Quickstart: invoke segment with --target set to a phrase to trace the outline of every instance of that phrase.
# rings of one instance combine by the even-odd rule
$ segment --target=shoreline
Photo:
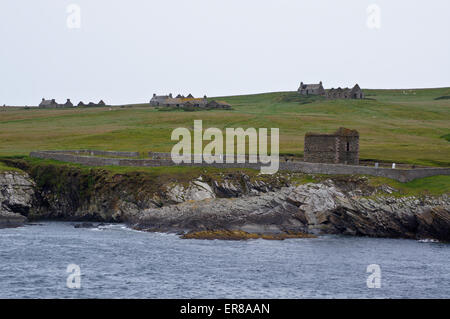
[[[450,240],[450,197],[443,187],[443,192],[435,195],[419,192],[402,193],[403,184],[377,180],[364,176],[328,176],[278,173],[272,176],[262,176],[253,171],[237,170],[227,172],[220,170],[179,171],[175,174],[169,171],[154,174],[141,172],[114,173],[103,169],[84,168],[58,164],[20,162],[22,171],[0,173],[0,223],[4,226],[17,226],[26,222],[37,222],[45,220],[96,223],[122,222],[137,230],[175,233],[191,238],[251,238],[255,237],[281,239],[291,236],[314,236],[324,234],[337,234],[375,237]]]
[[[33,222],[28,222],[16,227],[4,228],[0,228],[0,230],[7,230],[18,229],[28,227],[43,227],[55,225],[63,225],[70,228],[81,230],[103,231],[118,230],[116,228],[126,231],[136,232],[143,234],[154,234],[164,236],[172,236],[181,240],[210,241],[214,241],[245,242],[254,240],[273,241],[283,241],[291,239],[334,239],[338,240],[343,239],[359,239],[403,240],[424,243],[450,244],[450,241],[444,241],[431,238],[408,238],[396,237],[398,238],[386,237],[357,236],[338,234],[321,234],[317,235],[305,234],[294,234],[294,236],[277,236],[278,234],[269,235],[260,233],[254,234],[236,231],[222,230],[187,233],[177,232],[163,232],[143,230],[137,229],[123,222],[99,223],[97,222],[89,223],[93,225],[89,227],[78,227],[84,222],[57,220],[40,220]],[[226,234],[231,234],[235,233],[235,237],[226,238]],[[218,238],[213,238],[210,234],[218,233]],[[198,234],[203,236],[194,236]],[[244,238],[240,237],[244,234]]]

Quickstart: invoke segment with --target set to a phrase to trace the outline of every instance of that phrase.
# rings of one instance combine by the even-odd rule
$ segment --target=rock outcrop
[[[384,193],[372,198],[364,195],[355,195],[355,191],[341,190],[331,179],[321,183],[310,183],[295,187],[287,187],[275,192],[271,192],[257,196],[247,196],[235,199],[209,199],[142,211],[132,218],[133,227],[150,231],[175,232],[190,232],[222,229],[264,234],[298,232],[317,234],[339,234],[360,236],[406,238],[431,238],[450,241],[450,198],[446,195],[439,197],[395,197]]]
[[[35,196],[35,185],[28,175],[24,173],[13,171],[8,172],[0,172],[0,228],[13,227],[17,227],[22,225],[26,222],[28,214],[32,208]]]

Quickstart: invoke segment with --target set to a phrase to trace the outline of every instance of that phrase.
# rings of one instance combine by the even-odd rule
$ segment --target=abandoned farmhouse
[[[302,81],[298,90],[298,92],[302,95],[325,95],[326,92],[324,88],[323,87],[322,82],[321,80],[319,84],[304,84]]]
[[[342,88],[338,87],[337,89],[332,88],[328,90],[325,90],[321,81],[319,84],[304,84],[302,81],[297,91],[300,95],[318,95],[323,96],[330,99],[364,99],[364,93],[357,83],[353,88]]]
[[[51,99],[47,100],[44,98],[42,98],[42,100],[40,104],[39,105],[40,108],[48,108],[67,107],[72,107],[74,106],[70,99],[67,99],[66,103],[62,104],[57,103],[55,100],[56,99]]]
[[[221,101],[208,101],[206,95],[202,98],[196,98],[191,94],[185,97],[185,96],[179,94],[174,98],[171,93],[168,95],[156,95],[155,93],[150,101],[150,105],[155,107],[162,106],[166,107],[185,108],[189,108],[222,109],[230,109],[231,105],[225,102]]]
[[[347,164],[354,165],[359,165],[359,133],[355,130],[347,129],[340,127],[335,133],[331,134],[305,133],[304,150],[304,162],[323,163]]]
[[[106,105],[104,101],[102,100],[101,100],[96,104],[92,102],[87,103],[89,104],[85,104],[81,101],[79,102],[77,106],[104,106]]]
[[[70,107],[74,107],[73,103],[68,99],[67,99],[66,103],[62,104],[57,103],[55,99],[51,99],[47,100],[43,97],[41,102],[38,106],[40,107],[38,108],[57,108]],[[77,106],[104,106],[106,105],[104,101],[100,99],[99,103],[95,103],[91,102],[87,104],[85,104],[81,101],[79,102]]]

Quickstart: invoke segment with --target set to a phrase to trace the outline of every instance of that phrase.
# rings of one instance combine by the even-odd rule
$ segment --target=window
[[[348,141],[346,144],[346,149],[348,153],[350,150],[350,146]]]

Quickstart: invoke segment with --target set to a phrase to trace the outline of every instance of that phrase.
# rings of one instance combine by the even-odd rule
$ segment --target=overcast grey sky
[[[301,80],[307,83],[323,81],[325,87],[352,86],[357,82],[364,88],[406,88],[450,86],[450,0],[392,0],[388,1],[374,0],[163,0],[0,0],[0,105],[35,105],[44,97],[64,101],[68,96],[74,103],[103,100],[113,104],[149,101],[153,93],[175,93],[215,96],[297,89]],[[77,4],[81,10],[81,28],[68,28],[67,19],[74,22],[72,13],[67,13],[68,4]],[[380,9],[380,28],[368,28],[367,21],[374,11],[366,12],[370,4],[376,4]]]

